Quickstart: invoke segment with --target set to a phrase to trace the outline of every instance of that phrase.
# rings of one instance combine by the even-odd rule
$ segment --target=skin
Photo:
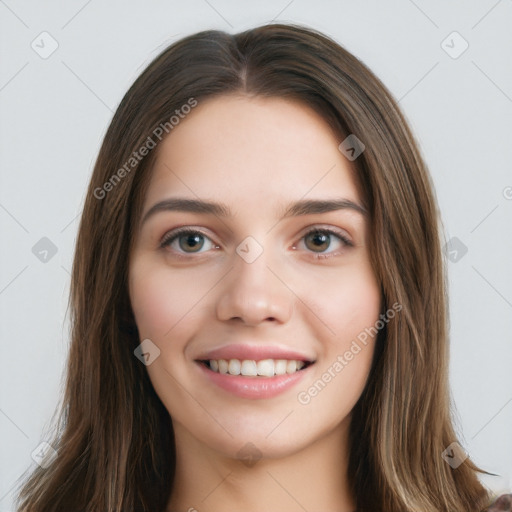
[[[143,216],[156,202],[177,197],[222,202],[234,212],[232,218],[203,213],[164,210],[149,217],[141,226],[130,256],[129,279],[130,298],[141,340],[148,338],[160,349],[160,354],[147,368],[153,386],[171,416],[176,440],[177,460],[175,484],[167,511],[261,512],[314,510],[352,512],[356,502],[347,485],[348,432],[353,408],[367,381],[374,349],[374,337],[337,373],[332,366],[364,329],[375,324],[381,311],[380,287],[370,263],[368,251],[368,217],[350,209],[281,218],[287,205],[297,200],[343,198],[362,204],[352,165],[338,149],[341,140],[317,113],[303,104],[283,99],[228,95],[202,101],[158,147],[158,156],[144,202]],[[266,400],[242,398],[216,387],[200,371],[193,358],[203,351],[236,342],[277,345],[313,355],[315,362],[306,378],[286,392]],[[187,245],[187,234],[163,248],[160,244],[164,236],[182,225],[198,229],[206,235],[198,246]],[[247,236],[252,236],[264,250],[254,262],[248,264],[235,250]],[[343,234],[353,245],[346,245],[333,234],[319,247],[305,234],[312,228],[331,228]],[[334,376],[306,405],[298,401],[298,394],[308,390],[329,368]],[[255,463],[242,462],[237,454],[250,441]],[[328,257],[316,260],[318,253]]]

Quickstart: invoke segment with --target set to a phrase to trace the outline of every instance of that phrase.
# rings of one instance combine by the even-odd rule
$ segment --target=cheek
[[[141,266],[135,265],[131,273],[130,280],[130,298],[133,312],[141,338],[160,338],[173,324],[173,318],[170,317],[170,312],[174,310],[169,305],[175,292],[175,287],[171,286],[164,280],[160,279],[152,272],[143,272]]]
[[[317,313],[318,319],[313,325],[318,325],[317,336],[324,340],[329,339],[329,345],[342,349],[348,342],[377,321],[381,310],[381,294],[379,284],[369,263],[359,262],[339,269],[334,269],[332,273],[325,273],[318,279],[314,277],[308,279],[302,292],[313,312]]]
[[[351,274],[337,289],[333,289],[331,293],[337,293],[336,306],[331,307],[329,310],[337,340],[343,345],[347,343],[347,337],[352,340],[378,320],[381,309],[381,297],[380,288],[372,273],[364,270]]]
[[[182,320],[192,317],[201,297],[201,291],[202,287],[198,286],[196,280],[184,277],[183,272],[172,272],[163,265],[150,261],[133,262],[130,272],[130,298],[133,311],[141,338],[147,338],[161,340],[174,333],[178,327],[183,328],[187,323]]]
[[[297,398],[309,413],[310,418],[318,417],[323,419],[326,428],[334,425],[348,415],[361,395],[369,374],[377,337],[372,329],[379,320],[382,305],[381,300],[380,287],[369,264],[357,264],[337,271],[337,275],[321,281],[310,289],[309,296],[318,298],[311,306],[322,322],[317,321],[315,335],[322,343],[322,355],[319,366],[311,380],[303,385]]]

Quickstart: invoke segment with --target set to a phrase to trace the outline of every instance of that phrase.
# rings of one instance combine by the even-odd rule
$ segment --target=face
[[[231,95],[202,101],[161,143],[144,202],[142,221],[130,258],[129,289],[131,303],[141,340],[148,339],[155,358],[146,367],[156,392],[171,415],[177,443],[193,443],[235,459],[249,442],[266,458],[288,456],[345,427],[368,378],[376,337],[367,334],[380,318],[380,288],[370,264],[368,249],[368,221],[350,163],[338,149],[340,141],[321,117],[308,107],[285,99],[252,98]]]

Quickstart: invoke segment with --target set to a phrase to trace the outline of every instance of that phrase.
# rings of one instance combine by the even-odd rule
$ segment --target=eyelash
[[[178,228],[164,236],[160,244],[160,248],[165,249],[173,242],[182,235],[195,234],[199,234],[202,236],[211,240],[209,236],[205,233],[198,229],[194,229],[186,227],[184,228]],[[329,228],[314,227],[305,233],[301,238],[301,240],[312,234],[316,233],[332,235],[339,239],[345,247],[353,247],[353,243],[345,236],[336,230]],[[324,259],[336,256],[340,254],[340,251],[331,253],[315,253],[313,250],[311,253],[316,260]],[[200,254],[198,253],[191,253],[188,255],[174,251],[176,256],[181,259],[190,259],[195,254]],[[218,247],[218,244],[212,241],[213,244]]]

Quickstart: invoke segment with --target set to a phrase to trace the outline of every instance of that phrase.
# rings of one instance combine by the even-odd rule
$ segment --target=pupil
[[[307,238],[312,241],[313,241],[314,247],[314,248],[324,250],[328,248],[330,244],[330,240],[329,239],[330,235],[329,234],[319,233],[315,233],[311,235],[310,234]]]
[[[199,249],[203,246],[204,242],[202,235],[198,234],[189,234],[179,238],[181,239],[179,241],[180,248],[187,252],[196,252],[194,250],[195,249]],[[192,248],[193,250],[191,251],[190,248]]]

